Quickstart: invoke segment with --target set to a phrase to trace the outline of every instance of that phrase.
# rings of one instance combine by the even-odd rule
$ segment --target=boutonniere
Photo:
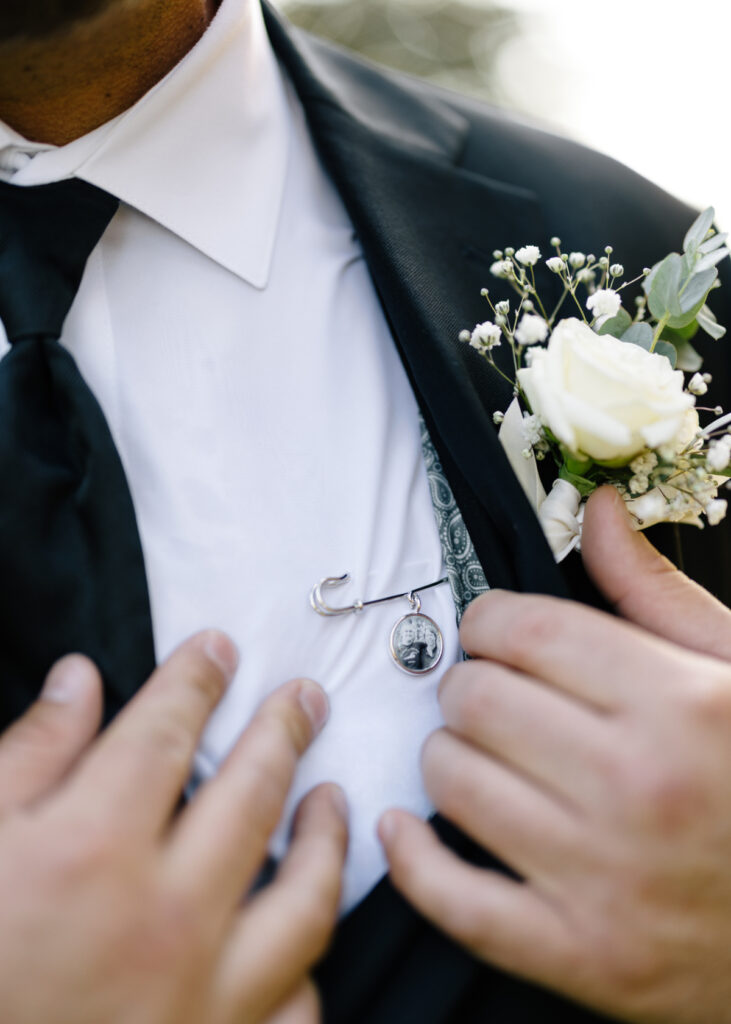
[[[515,398],[509,409],[494,412],[503,446],[535,510],[558,562],[579,546],[585,500],[599,486],[610,483],[621,493],[638,530],[662,522],[717,525],[725,516],[728,502],[717,494],[731,472],[731,415],[696,399],[708,394],[711,376],[702,372],[702,360],[690,341],[700,329],[718,341],[726,333],[706,303],[710,291],[718,286],[717,264],[729,254],[725,238],[713,230],[713,208],[699,215],[684,239],[682,254],[672,253],[630,281],[608,245],[600,258],[580,252],[563,253],[560,238],[550,240],[555,254],[545,262],[562,283],[562,296],[550,312],[536,289],[535,266],[543,258],[537,245],[495,252],[491,273],[513,289],[518,299],[494,301],[489,289],[482,290],[493,317],[459,335],[485,358],[494,371],[511,380]],[[549,459],[557,470],[551,491],[546,495],[535,463]],[[512,368],[507,372],[497,364],[494,350],[505,342],[512,350]],[[642,282],[632,315],[623,305],[625,289]]]

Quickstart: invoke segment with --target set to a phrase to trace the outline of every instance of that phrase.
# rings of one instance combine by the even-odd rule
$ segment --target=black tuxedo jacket
[[[548,250],[548,237],[560,233],[566,247],[598,252],[609,242],[626,267],[641,269],[680,244],[694,213],[620,165],[479,104],[368,65],[331,46],[292,29],[269,7],[264,7],[268,30],[277,55],[296,87],[324,166],[339,190],[356,229],[402,360],[491,586],[596,600],[576,561],[558,569],[497,440],[491,413],[506,408],[512,395],[478,355],[456,341],[459,331],[486,316],[480,289],[488,284],[492,249],[535,242]],[[384,881],[342,922],[329,955],[318,971],[327,1021],[333,1024],[523,1024],[574,1024],[599,1020],[590,1013],[478,963],[423,922]],[[0,713],[5,722],[27,707],[52,660],[71,649],[87,652],[103,669],[109,713],[117,711],[151,673],[154,655],[144,566],[129,498],[109,491],[108,504],[126,555],[106,563],[76,565],[74,551],[25,551],[21,536],[17,548],[28,563],[15,568],[12,587],[0,587]],[[700,581],[729,603],[729,529],[721,526],[711,531],[657,531],[656,539]],[[714,374],[714,397],[723,403],[729,394],[729,365],[722,342],[705,345],[706,368]],[[495,863],[438,818],[433,823],[451,845],[476,863]],[[59,609],[57,584],[60,579],[78,595],[72,614]],[[15,500],[6,492],[0,504],[0,530],[6,521],[3,503]],[[29,396],[0,394],[0,402],[26,401]],[[715,304],[721,323],[730,318],[720,302]],[[545,288],[556,286],[546,273]]]

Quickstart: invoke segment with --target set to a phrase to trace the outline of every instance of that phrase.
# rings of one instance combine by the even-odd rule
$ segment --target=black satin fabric
[[[119,205],[113,197],[78,180],[24,189],[0,182],[0,315],[12,347],[0,364],[0,727],[10,722],[31,703],[53,661],[72,650],[86,654],[100,666],[104,680],[107,719],[117,711],[147,677],[155,664],[145,571],[133,507],[123,468],[102,412],[72,358],[57,340],[81,279],[87,258]]]

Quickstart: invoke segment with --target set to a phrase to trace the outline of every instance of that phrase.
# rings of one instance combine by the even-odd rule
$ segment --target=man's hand
[[[473,659],[446,672],[439,694],[447,727],[428,738],[422,765],[428,792],[439,811],[510,866],[525,882],[464,864],[438,842],[428,825],[398,810],[382,818],[381,831],[395,885],[426,916],[482,958],[620,1019],[657,1024],[729,1024],[731,1013],[731,613],[661,558],[645,538],[632,532],[614,490],[602,490],[589,501],[583,539],[585,564],[596,582],[628,622],[561,600],[496,592],[479,598],[466,612],[461,629],[462,644]]]
[[[3,1022],[35,1024],[254,1024],[276,1011],[276,1024],[307,1024],[318,1019],[317,999],[306,973],[327,945],[336,916],[347,837],[346,813],[341,792],[332,785],[318,787],[299,806],[291,849],[273,884],[241,905],[266,855],[268,840],[279,818],[298,761],[327,718],[327,699],[317,684],[301,679],[280,688],[263,704],[214,781],[203,787],[182,814],[175,813],[200,734],[235,669],[236,653],[227,637],[209,630],[179,647],[99,740],[94,740],[101,714],[101,682],[93,664],[75,655],[53,667],[40,700],[0,740],[0,1001]]]

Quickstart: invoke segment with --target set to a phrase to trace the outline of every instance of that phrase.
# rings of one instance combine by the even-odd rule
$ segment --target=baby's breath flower
[[[490,273],[494,276],[500,278],[505,278],[511,276],[513,272],[512,260],[506,259],[504,260],[499,260],[493,263],[490,268]]]
[[[553,236],[550,240],[550,245],[555,248],[561,247],[561,239],[557,236]]]
[[[470,345],[479,351],[490,351],[501,344],[502,333],[500,327],[490,321],[486,321],[483,323],[476,325],[472,332],[470,340]]]
[[[584,266],[586,260],[586,256],[583,252],[578,251],[569,253],[568,260],[573,269],[579,269]]]
[[[646,452],[633,459],[630,464],[630,468],[633,473],[643,475],[648,475],[658,466],[658,456],[653,452]]]
[[[649,488],[649,477],[642,474],[635,474],[630,478],[629,487],[633,495],[641,495],[646,493]]]
[[[525,412],[523,414],[522,435],[525,442],[533,448],[545,446],[545,440],[540,419],[535,415]]]
[[[503,315],[503,316],[508,314],[510,310],[510,300],[502,300],[497,303],[495,308],[497,313]]]
[[[522,346],[528,346],[545,341],[548,335],[548,326],[546,322],[541,316],[527,314],[522,316],[514,336],[517,343]]]
[[[596,318],[604,316],[611,317],[615,316],[618,312],[621,306],[621,298],[619,294],[612,289],[600,289],[595,292],[587,299],[586,306],[593,314]]]
[[[711,526],[717,525],[725,518],[728,507],[728,500],[715,498],[706,505],[704,510],[708,521]]]
[[[704,395],[708,390],[708,386],[703,377],[700,373],[695,373],[688,383],[687,386],[687,390],[692,394],[698,396]]]
[[[611,255],[614,251],[612,246],[608,245],[606,245],[604,251],[607,255]]]
[[[610,271],[611,275],[615,277],[621,277],[624,273],[624,268],[622,264],[617,263],[610,265]]]
[[[522,264],[526,266],[534,266],[541,257],[541,253],[539,247],[535,245],[526,245],[516,251],[515,255],[517,260]]]
[[[564,262],[559,256],[555,256],[550,258],[546,261],[546,265],[551,272],[555,273],[559,273],[563,270]]]
[[[507,247],[505,250],[505,256],[509,258],[509,257],[513,257],[515,254],[515,249],[512,247]]]
[[[468,330],[462,330],[459,334],[459,341],[469,343],[471,339],[471,332]]]
[[[494,260],[502,260],[503,258],[503,254],[502,250],[498,249],[494,250],[492,255]]]
[[[578,272],[577,277],[577,281],[581,283],[588,284],[595,280],[596,275],[594,271],[588,268],[584,268]]]
[[[723,472],[728,466],[731,461],[731,436],[728,435],[718,440],[712,441],[706,456],[706,464],[712,472]]]
[[[505,414],[500,411],[495,411],[493,414],[493,422],[497,425],[502,424],[505,418]]]
[[[523,310],[527,312],[531,312],[535,309],[534,304],[531,299],[524,299],[522,306]]]

